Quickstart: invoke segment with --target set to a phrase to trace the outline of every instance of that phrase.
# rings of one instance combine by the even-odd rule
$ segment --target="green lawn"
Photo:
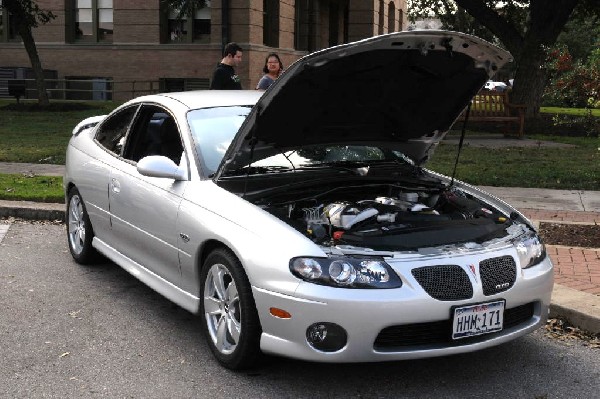
[[[25,200],[41,202],[55,202],[60,203],[64,202],[64,194],[62,190],[62,177],[34,176],[0,174],[0,199],[9,200]]]
[[[14,162],[64,164],[65,160],[65,150],[73,128],[83,119],[90,116],[106,114],[117,105],[111,102],[96,102],[82,103],[92,108],[83,110],[76,110],[81,107],[80,102],[56,102],[52,104],[60,104],[60,110],[52,112],[30,111],[26,112],[3,109],[6,105],[16,103],[9,100],[0,100],[0,162]]]
[[[475,185],[518,187],[528,187],[577,190],[600,190],[600,141],[596,138],[577,137],[543,136],[527,136],[531,140],[552,141],[576,145],[570,148],[526,147],[486,148],[464,146],[460,157],[456,178]],[[441,143],[426,167],[448,175],[452,173],[456,156],[457,145]]]
[[[583,116],[588,115],[590,109],[573,108],[549,107],[540,107],[540,113],[556,114],[567,115]],[[591,114],[596,117],[600,117],[600,109],[591,109]]]

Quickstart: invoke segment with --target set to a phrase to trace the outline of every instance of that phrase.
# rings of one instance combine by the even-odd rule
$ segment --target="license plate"
[[[454,308],[452,339],[458,339],[495,332],[499,331],[503,329],[503,319],[505,303],[504,300],[479,304]]]

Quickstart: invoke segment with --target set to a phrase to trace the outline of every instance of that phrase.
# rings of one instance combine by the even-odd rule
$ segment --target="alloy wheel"
[[[77,195],[73,195],[70,200],[68,218],[68,227],[69,241],[71,248],[77,255],[81,254],[84,248],[86,233],[86,229],[83,206],[80,197]]]
[[[236,284],[230,272],[224,264],[215,264],[210,267],[204,286],[204,312],[208,331],[214,345],[218,352],[225,355],[231,354],[236,348],[239,342],[240,336],[242,330],[240,300]]]

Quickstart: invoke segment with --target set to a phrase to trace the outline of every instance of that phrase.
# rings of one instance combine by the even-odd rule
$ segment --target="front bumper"
[[[322,362],[362,362],[400,360],[440,356],[474,351],[504,343],[526,334],[544,325],[547,318],[553,284],[553,265],[548,257],[539,264],[525,270],[517,268],[516,282],[509,290],[493,295],[484,296],[480,278],[476,274],[470,274],[473,291],[472,299],[456,301],[441,301],[430,297],[409,272],[413,269],[431,261],[390,262],[403,281],[402,288],[385,290],[379,289],[367,290],[332,288],[303,282],[292,296],[252,287],[262,327],[261,348],[264,352],[299,359]],[[505,315],[519,313],[512,323],[505,322],[505,327],[502,331],[454,341],[450,339],[452,307],[493,301],[498,299],[505,300]],[[307,342],[306,331],[311,324],[324,322],[336,323],[347,331],[347,343],[341,350],[334,352],[324,352],[316,350]],[[397,342],[381,346],[378,337],[383,330],[389,331],[402,330],[406,327],[414,334],[428,334],[430,328],[447,329],[447,339],[436,340],[418,339],[413,342]],[[283,309],[292,314],[290,319],[282,319],[272,316],[268,310],[273,307]],[[462,256],[459,263],[466,268],[480,260],[481,256]]]

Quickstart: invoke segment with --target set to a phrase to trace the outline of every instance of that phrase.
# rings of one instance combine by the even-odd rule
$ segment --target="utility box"
[[[9,96],[15,97],[18,103],[20,99],[20,98],[25,96],[26,92],[26,85],[25,80],[17,79],[13,79],[15,80],[8,80],[7,84],[8,86],[8,92]]]

